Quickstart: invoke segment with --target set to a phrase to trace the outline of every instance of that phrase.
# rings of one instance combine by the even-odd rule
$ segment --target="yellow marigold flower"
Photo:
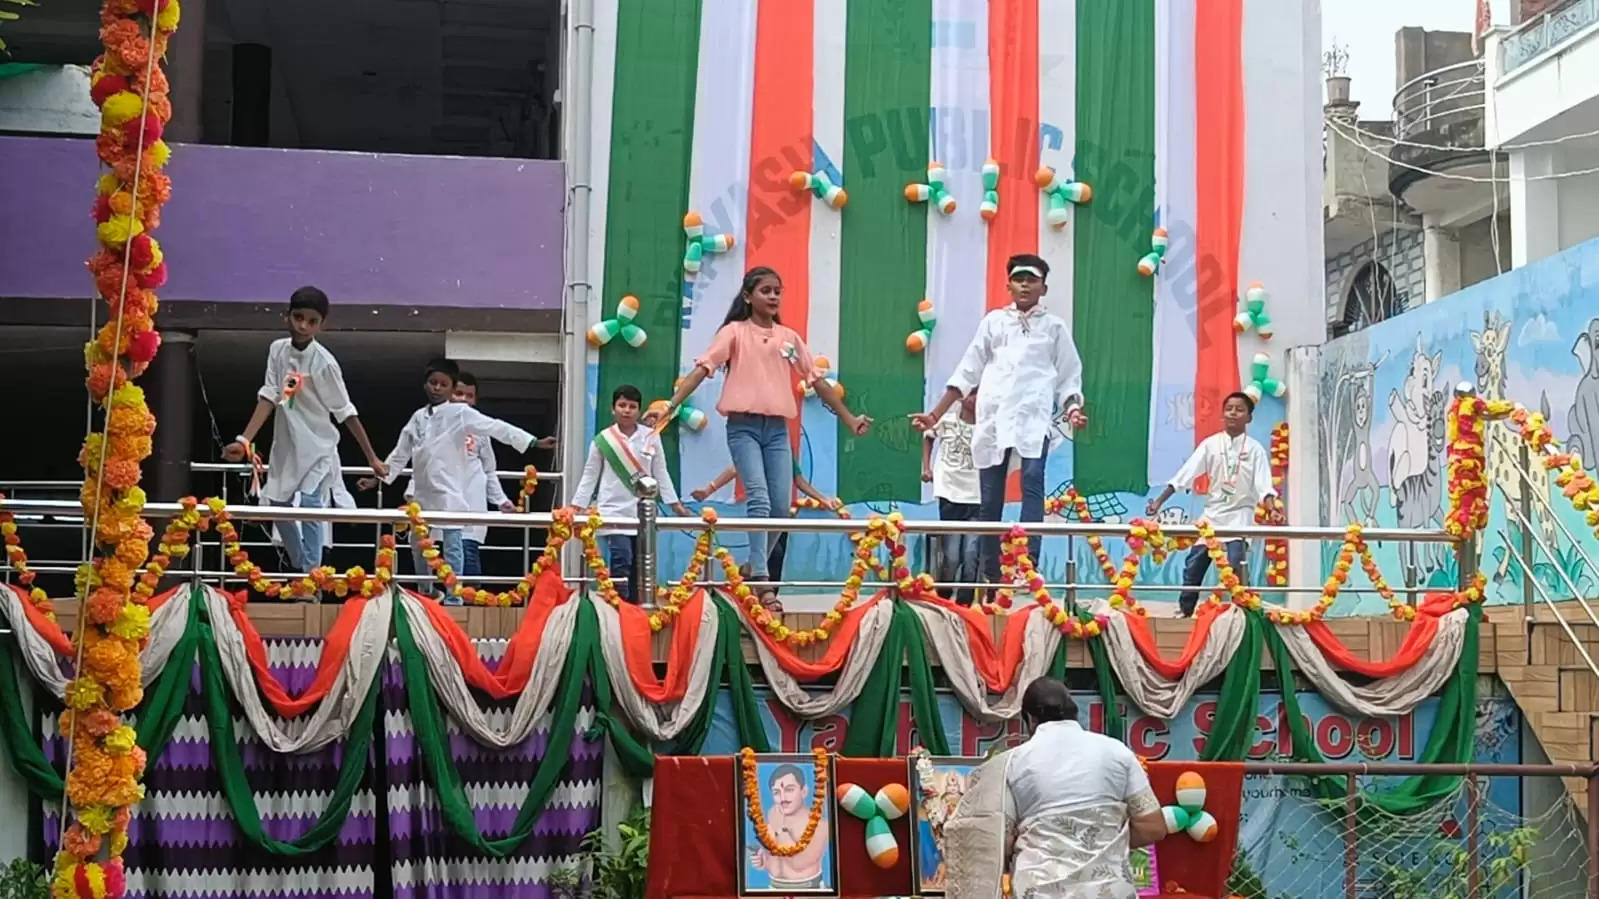
[[[147,606],[131,603],[126,603],[108,629],[113,634],[125,640],[136,642],[145,638],[150,631],[150,612]]]
[[[114,755],[124,755],[132,751],[136,743],[136,734],[133,728],[123,723],[116,728],[104,738],[104,744],[107,751]]]
[[[68,683],[65,690],[65,699],[68,706],[79,711],[86,710],[101,702],[103,694],[100,685],[91,679],[84,677],[78,677]]]

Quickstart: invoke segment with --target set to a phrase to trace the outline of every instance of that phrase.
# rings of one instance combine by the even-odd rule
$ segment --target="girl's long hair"
[[[758,266],[749,270],[744,277],[739,292],[735,297],[720,328],[734,322],[750,320],[751,316],[751,305],[748,299],[761,280],[770,277],[776,279],[781,283],[781,277],[773,268],[766,266]],[[774,316],[774,322],[782,325],[780,317]]]

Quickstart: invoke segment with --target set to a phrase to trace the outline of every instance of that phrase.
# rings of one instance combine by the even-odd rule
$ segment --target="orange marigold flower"
[[[126,601],[126,596],[122,591],[102,585],[89,595],[87,613],[90,621],[98,625],[107,625],[116,619]]]
[[[105,460],[103,477],[106,485],[113,489],[120,490],[125,490],[139,483],[141,472],[139,460],[119,458]]]
[[[96,855],[99,851],[102,841],[101,837],[85,829],[76,822],[69,826],[64,838],[63,847],[69,854],[78,859],[88,859]]]
[[[89,710],[81,714],[76,725],[90,736],[97,739],[105,737],[122,724],[120,717],[114,713],[102,707]]]

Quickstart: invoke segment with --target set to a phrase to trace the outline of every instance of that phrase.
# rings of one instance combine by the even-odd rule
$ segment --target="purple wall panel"
[[[295,287],[312,283],[325,289],[336,304],[531,310],[557,310],[561,306],[564,181],[561,162],[536,160],[418,156],[178,145],[168,169],[174,189],[158,233],[172,273],[162,299],[213,302],[282,302]],[[82,264],[93,249],[90,211],[98,165],[89,140],[0,137],[0,296],[34,298],[83,297],[92,287]]]

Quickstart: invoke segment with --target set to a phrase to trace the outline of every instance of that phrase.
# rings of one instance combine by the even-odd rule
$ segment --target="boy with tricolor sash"
[[[579,481],[569,501],[572,506],[587,508],[592,504],[603,518],[613,517],[632,518],[637,514],[637,483],[646,475],[658,483],[661,500],[681,517],[690,514],[677,495],[667,468],[664,450],[658,437],[650,427],[641,425],[639,418],[643,396],[635,386],[623,384],[615,389],[612,398],[613,424],[596,434]],[[619,594],[629,601],[635,601],[634,564],[636,533],[631,529],[610,529],[599,537],[605,547],[607,562]]]

